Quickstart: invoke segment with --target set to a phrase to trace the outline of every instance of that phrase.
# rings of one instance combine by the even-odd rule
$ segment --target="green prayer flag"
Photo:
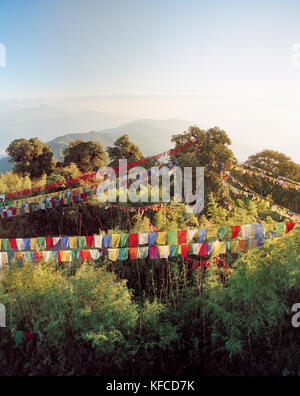
[[[20,345],[23,341],[24,337],[24,335],[23,331],[16,330],[14,334],[14,338],[16,345]]]
[[[218,237],[220,241],[223,240],[223,239],[227,234],[230,228],[231,227],[221,226],[219,229],[218,233]]]
[[[118,259],[121,260],[126,260],[128,259],[128,255],[129,249],[128,247],[124,248],[120,248],[119,250],[119,254]],[[124,233],[123,235],[125,235]]]
[[[149,248],[147,247],[139,247],[139,257],[140,259],[144,259],[148,257],[148,252]]]
[[[118,246],[122,247],[125,247],[127,243],[129,236],[129,234],[121,234],[120,237],[120,245]]]
[[[239,252],[239,241],[237,240],[230,240],[232,241],[227,241],[227,250],[233,253],[235,253]]]
[[[279,234],[283,234],[285,231],[285,223],[283,222],[278,222],[280,223],[276,223],[275,226],[275,231]]]
[[[78,239],[78,244],[80,249],[83,249],[87,247],[86,240],[87,239],[83,236],[79,236]]]
[[[178,244],[178,238],[177,234],[178,235],[177,231],[170,231],[169,233],[168,231],[167,237],[167,241],[168,245],[174,245]]]
[[[4,251],[12,250],[11,249],[10,244],[8,239],[3,239],[2,242],[2,246]]]
[[[44,237],[38,237],[37,240],[38,240],[38,244],[41,250],[45,250],[46,248],[46,241]]]
[[[77,250],[71,250],[72,257],[72,261],[75,261],[77,258]]]
[[[170,248],[170,257],[177,257],[178,255],[178,245],[171,245]]]

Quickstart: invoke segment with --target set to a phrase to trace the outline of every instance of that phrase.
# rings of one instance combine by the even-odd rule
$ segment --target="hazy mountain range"
[[[187,121],[179,120],[153,120],[143,119],[125,123],[117,127],[104,129],[98,131],[94,131],[78,133],[71,133],[59,136],[52,140],[45,142],[52,148],[56,160],[61,159],[63,151],[71,141],[80,139],[86,141],[91,140],[99,142],[105,147],[112,145],[117,138],[127,133],[132,141],[139,146],[144,155],[152,155],[167,150],[172,146],[171,141],[172,134],[181,133],[185,131],[191,123]],[[3,173],[12,169],[14,164],[9,161],[9,157],[1,155],[0,164],[0,172]],[[32,134],[30,137],[37,136],[41,138],[41,136]],[[105,116],[105,122],[108,122],[108,117]]]
[[[12,110],[5,110],[0,111],[0,132],[1,138],[0,147],[2,150],[8,146],[11,141],[20,137],[28,138],[33,137],[38,137],[43,141],[48,141],[60,135],[71,133],[75,131],[82,131],[97,130],[116,127],[131,120],[125,117],[114,114],[106,113],[98,111],[77,111],[59,108],[59,107],[44,104],[36,107],[21,108]]]
[[[300,141],[299,134],[295,129],[288,128],[285,122],[289,115],[278,111],[281,105],[277,102],[272,105],[261,100],[248,101],[237,98],[228,98],[187,95],[182,96],[106,95],[93,97],[63,98],[0,99],[0,173],[12,169],[13,164],[9,163],[5,150],[13,139],[37,137],[51,146],[58,160],[63,150],[73,139],[92,140],[99,141],[105,147],[112,144],[116,138],[126,133],[135,143],[139,145],[144,155],[158,153],[171,147],[170,139],[173,133],[182,133],[190,125],[196,125],[203,129],[218,126],[227,132],[232,141],[231,148],[238,159],[242,161],[246,160],[248,156],[264,149],[274,149],[291,156],[294,161],[299,162],[299,157],[297,149]],[[278,113],[279,121],[273,117]]]

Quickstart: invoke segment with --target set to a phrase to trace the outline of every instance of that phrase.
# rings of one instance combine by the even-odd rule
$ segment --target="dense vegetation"
[[[245,254],[226,254],[226,267],[211,260],[209,268],[204,266],[194,270],[187,259],[180,257],[167,260],[146,259],[110,262],[106,257],[93,261],[58,264],[54,262],[19,266],[15,264],[1,273],[0,300],[7,308],[8,329],[0,329],[0,375],[261,375],[300,375],[300,330],[291,325],[291,306],[300,301],[300,232],[296,229],[289,235],[281,239],[267,241],[263,248],[250,250]],[[226,196],[231,208],[224,202],[225,192],[220,181],[221,163],[231,168],[234,158],[226,132],[216,128],[204,131],[192,126],[186,133],[172,137],[175,147],[197,140],[198,144],[172,158],[181,166],[206,166],[205,187],[206,201],[205,210],[199,215],[185,215],[184,204],[165,205],[157,212],[149,211],[142,215],[102,207],[96,199],[0,221],[0,238],[27,237],[55,235],[91,235],[104,231],[111,233],[131,232],[166,231],[213,225],[249,224],[263,221],[270,224],[281,219],[266,203]],[[63,180],[91,170],[89,158],[93,158],[94,163],[115,163],[116,158],[141,159],[142,155],[138,147],[125,136],[108,149],[109,159],[99,145],[87,144],[82,151],[82,141],[70,145],[63,162],[54,164],[51,154],[43,172],[36,178],[29,168],[22,168],[22,160],[16,161],[15,171],[0,177],[0,193],[30,188]],[[240,179],[263,192],[293,210],[298,211],[299,198],[292,192],[289,200],[267,181],[262,184],[256,176],[243,175]],[[300,181],[299,166],[277,152],[282,168],[275,169],[277,173]],[[254,165],[274,172],[274,152],[265,152],[249,158]],[[29,331],[40,336],[17,345],[13,337],[15,330]],[[11,153],[16,152],[14,141],[10,146]],[[35,162],[41,154],[37,149]]]

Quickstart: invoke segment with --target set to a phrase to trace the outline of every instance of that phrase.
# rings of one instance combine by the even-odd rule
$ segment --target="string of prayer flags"
[[[275,177],[271,172],[258,168],[250,164],[238,164],[240,165],[235,165],[231,168],[242,173],[243,174],[253,175],[258,176],[262,178],[266,181],[271,181],[274,185],[278,185],[284,189],[297,190],[295,191],[300,192],[300,183],[287,178],[286,177],[280,176]],[[245,167],[248,167],[252,169],[248,169]]]
[[[240,186],[243,190],[241,190],[233,186],[227,182],[224,182],[225,186],[228,186],[230,190],[231,191],[235,194],[239,195],[243,195],[247,197],[251,197],[253,199],[262,200],[266,202],[271,206],[271,211],[276,212],[281,215],[291,219],[294,220],[299,220],[300,218],[300,214],[298,214],[286,208],[285,208],[278,204],[273,203],[273,202],[250,189],[238,180],[231,175],[229,173],[226,177],[231,179],[234,183]],[[244,191],[247,190],[249,191]]]
[[[90,249],[102,249],[116,248],[135,247],[148,245],[150,247],[157,245],[191,245],[197,241],[199,245],[205,242],[218,242],[232,240],[249,240],[253,239],[258,240],[265,238],[280,237],[292,231],[297,223],[293,221],[264,224],[252,224],[237,226],[222,226],[203,229],[177,230],[165,232],[158,232],[122,234],[105,234],[89,236],[72,236],[50,237],[22,238],[9,238],[0,239],[0,251],[4,252],[17,251],[53,251],[73,249],[85,250]]]
[[[23,342],[36,339],[37,337],[40,341],[43,338],[41,333],[40,332],[34,333],[27,331],[18,330],[14,330],[13,335],[15,343],[18,346],[22,344]]]
[[[19,198],[27,195],[31,195],[39,193],[43,190],[47,191],[56,188],[60,188],[65,185],[68,186],[81,181],[87,181],[94,180],[98,173],[94,172],[92,173],[83,175],[63,181],[38,187],[15,192],[7,193],[0,195],[0,201],[7,201],[11,199]],[[179,151],[183,152],[194,145],[199,145],[198,141],[195,141],[187,143],[183,145],[174,148],[162,153],[152,156],[150,156],[141,160],[132,162],[127,164],[127,168],[130,169],[133,167],[140,165],[140,166],[150,161],[156,160],[162,157],[166,157],[174,154]],[[121,167],[115,167],[114,170],[119,171]]]
[[[57,263],[70,262],[80,259],[83,261],[98,260],[106,252],[109,260],[114,261],[134,260],[150,258],[151,259],[165,259],[179,257],[187,258],[190,255],[207,257],[211,255],[218,256],[224,255],[228,252],[235,253],[246,253],[249,249],[262,247],[266,241],[266,237],[261,239],[233,240],[198,243],[175,245],[165,245],[125,247],[120,248],[96,249],[65,250],[51,251],[25,251],[20,252],[16,251],[0,252],[0,268],[15,259],[18,263],[25,262],[59,262]]]
[[[96,191],[95,186],[90,186],[88,192],[84,191],[88,188],[84,187],[80,188],[75,191],[71,190],[65,191],[58,193],[54,196],[39,196],[29,199],[24,202],[22,200],[13,202],[7,206],[0,206],[0,217],[5,219],[19,215],[28,214],[34,213],[40,210],[44,210],[52,208],[56,208],[60,206],[64,206],[69,204],[73,202],[80,202],[93,196],[96,195]]]

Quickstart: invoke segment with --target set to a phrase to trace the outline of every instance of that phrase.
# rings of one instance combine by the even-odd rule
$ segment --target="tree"
[[[61,182],[66,180],[69,179],[78,177],[81,173],[78,168],[76,164],[72,163],[69,166],[65,167],[61,167],[57,166],[57,167],[47,178],[46,184],[52,184]]]
[[[104,150],[102,145],[98,142],[90,141],[85,142],[81,140],[76,140],[78,141],[71,142],[67,148],[63,151],[64,157],[64,166],[68,166],[72,163],[76,164],[78,168],[81,172],[87,172],[96,171],[100,168],[107,165],[108,157]]]
[[[289,208],[294,211],[298,212],[300,208],[299,194],[296,190],[290,189],[285,189],[281,186],[271,181],[270,179],[259,176],[246,174],[242,174],[239,172],[233,172],[234,175],[244,184],[259,194],[265,197],[270,196],[272,200],[276,203]],[[300,181],[300,165],[292,161],[291,158],[282,153],[271,150],[265,150],[249,157],[246,163],[264,170],[271,172],[275,178],[282,176],[292,179],[296,181]]]
[[[287,177],[300,182],[300,165],[292,161],[291,158],[280,152],[272,150],[265,150],[249,157],[246,163],[268,171],[273,173],[276,176],[274,177],[281,176]]]
[[[178,160],[179,164],[185,166],[191,166],[196,163],[199,165],[205,166],[209,165],[209,168],[213,170],[219,170],[221,162],[223,164],[227,163],[231,164],[233,159],[233,153],[228,147],[232,143],[226,132],[218,127],[211,128],[206,131],[201,129],[196,126],[190,126],[187,132],[182,133],[184,134],[173,135],[171,141],[175,144],[175,148],[179,147],[186,144],[193,143],[191,147],[181,152],[180,150],[173,155],[173,159]]]
[[[119,165],[119,159],[127,159],[128,162],[133,162],[142,159],[142,154],[138,146],[131,142],[128,135],[123,135],[114,142],[113,146],[108,146],[107,150],[110,160],[110,166],[114,167]]]
[[[15,162],[14,172],[23,175],[29,174],[32,179],[40,178],[44,173],[48,175],[51,173],[54,168],[55,164],[53,156],[53,152],[49,146],[43,143],[37,138],[32,138],[28,140],[23,138],[15,140],[11,143],[7,149],[7,153],[11,156],[11,162]]]
[[[228,146],[232,143],[226,132],[218,127],[211,128],[207,130],[202,130],[196,126],[190,126],[188,130],[182,134],[173,135],[171,141],[175,144],[175,148],[178,148],[183,145],[193,143],[190,147],[188,147],[183,151],[179,150],[171,156],[171,159],[178,162],[179,166],[183,169],[185,167],[193,167],[191,168],[201,167],[205,167],[205,179],[207,190],[214,191],[216,194],[224,190],[220,180],[219,176],[226,163],[227,164],[231,165],[234,157],[233,153]]]

